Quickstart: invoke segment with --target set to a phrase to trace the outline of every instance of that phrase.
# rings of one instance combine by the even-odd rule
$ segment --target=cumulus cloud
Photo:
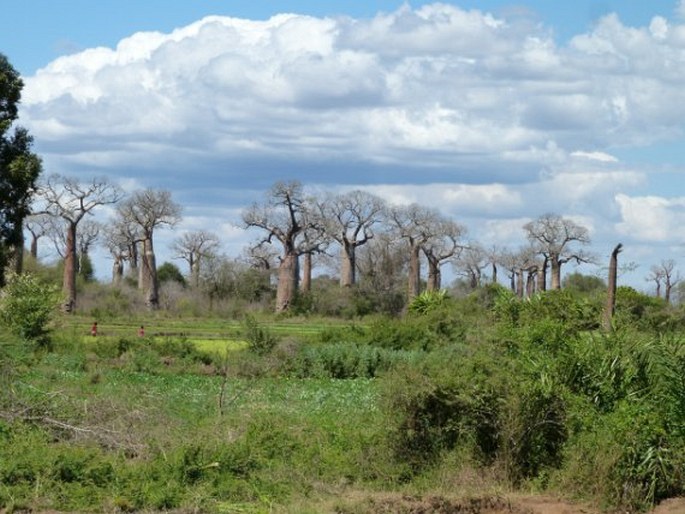
[[[663,242],[678,240],[682,241],[685,237],[685,197],[668,198],[657,196],[639,196],[633,197],[623,194],[618,194],[615,199],[620,209],[621,220],[616,227],[618,232],[633,239],[638,240],[657,242]]]
[[[671,236],[658,216],[666,216],[671,230],[682,226],[678,201],[631,193],[649,186],[649,172],[618,159],[621,149],[681,139],[685,117],[685,83],[681,67],[685,45],[684,4],[681,0],[677,10],[681,18],[654,17],[646,27],[628,27],[614,13],[599,19],[590,32],[576,35],[567,45],[558,46],[549,29],[515,16],[508,18],[439,2],[416,9],[408,6],[367,19],[282,14],[260,22],[212,15],[170,33],[140,32],[122,40],[115,48],[92,48],[54,60],[25,81],[21,120],[33,133],[49,171],[82,175],[107,173],[119,179],[172,189],[197,211],[214,202],[234,209],[255,199],[253,193],[280,179],[296,179],[323,187],[361,186],[396,203],[425,203],[479,224],[487,233],[498,233],[491,223],[530,218],[547,211],[584,217],[600,234],[608,228],[646,240],[664,240]],[[236,236],[224,226],[227,239]]]

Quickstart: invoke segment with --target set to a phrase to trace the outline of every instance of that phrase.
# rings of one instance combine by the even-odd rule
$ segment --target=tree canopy
[[[23,83],[18,73],[12,66],[4,55],[0,53],[0,285],[4,285],[4,271],[12,256],[17,259],[17,267],[21,268],[21,252],[23,248],[23,221],[30,213],[30,204],[37,180],[42,168],[41,160],[32,151],[33,139],[26,129],[13,125],[17,118],[17,111]]]

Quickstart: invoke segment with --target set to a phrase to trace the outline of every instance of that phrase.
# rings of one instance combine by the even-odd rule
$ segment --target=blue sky
[[[160,232],[160,262],[171,257],[163,249],[178,232],[211,226],[221,235],[226,253],[236,255],[252,235],[237,227],[241,209],[259,198],[276,179],[299,179],[313,190],[341,191],[360,187],[397,203],[417,202],[432,205],[467,226],[471,240],[514,247],[525,244],[520,226],[543,213],[555,211],[590,228],[594,250],[602,263],[617,241],[625,244],[624,258],[641,265],[627,280],[645,290],[650,266],[665,259],[683,260],[685,233],[684,149],[685,89],[685,9],[680,1],[496,1],[402,2],[149,0],[143,1],[33,0],[4,3],[2,12],[13,28],[0,32],[0,49],[26,79],[20,122],[32,131],[47,172],[79,176],[106,175],[126,188],[159,187],[170,189],[185,209],[184,221],[175,232]],[[99,274],[107,276],[107,255],[100,254]]]

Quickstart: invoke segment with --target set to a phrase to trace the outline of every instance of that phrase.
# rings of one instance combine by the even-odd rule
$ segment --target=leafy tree
[[[11,131],[12,126],[17,118],[17,107],[20,100],[23,83],[18,73],[12,66],[4,55],[0,53],[0,287],[5,283],[5,270],[12,256],[14,256],[17,271],[21,271],[23,246],[23,221],[30,213],[30,206],[37,180],[42,170],[41,160],[31,151],[33,139],[23,127],[16,127]]]
[[[36,276],[27,273],[22,275],[12,275],[0,299],[0,319],[3,324],[18,335],[28,340],[42,342],[47,332],[48,324],[54,314],[60,299],[57,289],[40,281]]]
[[[181,285],[185,287],[186,285],[186,281],[178,266],[172,263],[164,262],[157,270],[157,276],[160,283],[171,282],[176,282]]]
[[[599,277],[592,275],[588,275],[577,272],[575,272],[565,276],[562,282],[564,288],[572,289],[582,293],[589,293],[606,290],[607,285],[604,280]]]

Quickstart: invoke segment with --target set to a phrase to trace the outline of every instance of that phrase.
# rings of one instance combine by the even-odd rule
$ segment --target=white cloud
[[[620,209],[621,215],[621,221],[616,228],[619,233],[635,239],[645,241],[662,242],[677,239],[682,241],[685,237],[685,197],[667,198],[655,196],[630,197],[620,193],[615,199]]]
[[[618,162],[617,158],[605,152],[595,151],[590,152],[584,151],[575,151],[571,153],[571,157],[576,157],[591,160],[603,162],[608,163]]]

